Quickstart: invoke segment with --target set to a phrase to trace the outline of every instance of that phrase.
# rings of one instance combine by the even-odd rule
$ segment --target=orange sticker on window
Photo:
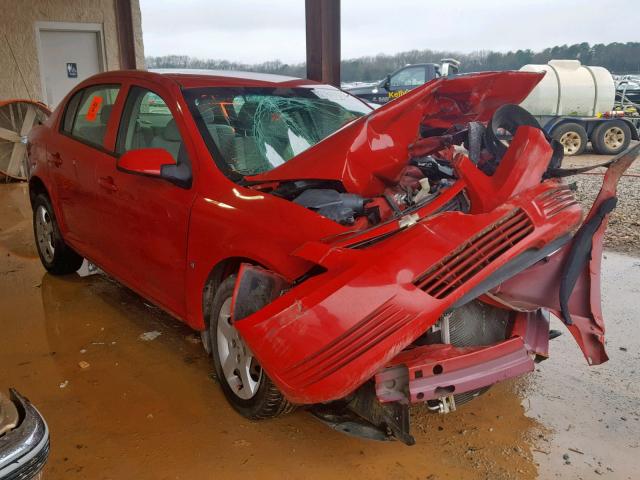
[[[99,96],[93,96],[92,100],[86,115],[86,120],[92,122],[96,120],[98,112],[99,111],[103,101],[103,97]]]

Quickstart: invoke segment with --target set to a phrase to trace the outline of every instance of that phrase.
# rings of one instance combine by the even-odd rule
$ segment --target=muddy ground
[[[102,276],[87,277],[52,277],[42,269],[33,245],[28,198],[24,184],[0,185],[0,388],[14,386],[34,402],[47,419],[51,430],[52,448],[45,479],[170,479],[261,478],[472,479],[591,478],[636,479],[640,470],[640,325],[637,316],[640,287],[640,259],[607,252],[603,269],[603,303],[607,320],[609,363],[589,368],[568,333],[551,342],[551,359],[539,364],[536,372],[514,382],[502,384],[452,414],[441,416],[416,407],[411,414],[417,446],[359,440],[334,432],[302,410],[273,421],[254,423],[241,418],[226,404],[217,384],[211,379],[212,367],[193,332],[150,305],[132,292]],[[157,339],[145,341],[139,337],[146,332],[161,332]]]

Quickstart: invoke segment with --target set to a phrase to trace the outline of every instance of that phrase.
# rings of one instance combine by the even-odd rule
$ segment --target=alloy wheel
[[[38,249],[46,261],[50,263],[53,262],[55,253],[54,240],[53,220],[50,214],[44,206],[40,205],[36,211],[36,238],[38,245]]]
[[[231,296],[224,301],[219,313],[217,325],[217,351],[225,380],[235,395],[244,400],[248,400],[255,396],[260,386],[263,374],[262,369],[232,323],[231,318]]]

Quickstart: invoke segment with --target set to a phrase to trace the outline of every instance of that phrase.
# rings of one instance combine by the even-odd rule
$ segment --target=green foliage
[[[165,55],[167,56],[149,57],[145,58],[146,69],[161,69],[165,68],[188,69],[226,70],[247,71],[286,75],[298,77],[302,77],[306,76],[306,69],[304,63],[292,65],[285,64],[278,60],[264,62],[259,64],[247,64],[222,60],[196,58],[185,55]]]
[[[526,64],[543,64],[552,59],[579,59],[583,64],[605,67],[615,74],[640,73],[640,42],[597,44],[592,46],[584,42],[579,44],[556,46],[535,53],[531,49],[505,52],[499,52],[483,50],[470,53],[464,53],[447,51],[415,50],[389,55],[384,54],[341,60],[341,76],[343,82],[379,80],[396,69],[410,63],[437,63],[443,58],[456,58],[462,62],[461,72],[518,69]],[[186,68],[253,71],[302,77],[306,76],[305,63],[285,64],[278,60],[255,64],[244,64],[222,60],[202,59],[193,58],[185,55],[169,55],[160,57],[146,57],[147,68]]]

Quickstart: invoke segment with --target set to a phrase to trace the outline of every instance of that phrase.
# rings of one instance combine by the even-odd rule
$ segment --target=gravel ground
[[[622,176],[618,186],[618,206],[611,215],[605,241],[605,248],[611,250],[634,255],[640,255],[640,176]],[[577,186],[576,196],[587,210],[598,194],[603,179],[603,175],[578,175],[569,178],[567,182],[575,182]],[[578,157],[565,159],[563,167],[576,167],[605,162],[611,157],[587,154]],[[626,171],[627,175],[640,175],[640,160],[636,160],[632,166]],[[597,169],[592,172],[604,173],[604,169]]]

